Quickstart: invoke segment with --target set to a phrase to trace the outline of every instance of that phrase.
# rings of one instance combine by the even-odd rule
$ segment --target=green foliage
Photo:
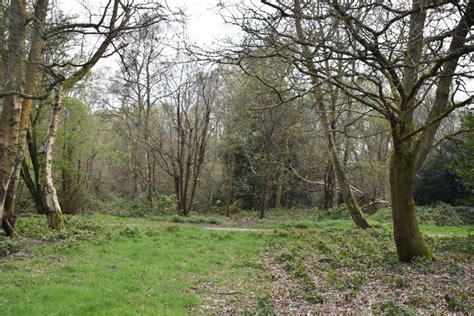
[[[186,217],[177,215],[173,215],[170,219],[171,222],[178,223],[205,224],[203,223],[211,224],[221,224],[222,220],[216,217],[198,216],[192,216]]]
[[[453,141],[448,141],[435,151],[433,151],[424,163],[421,169],[417,174],[415,178],[414,198],[416,205],[427,205],[440,202],[455,204],[466,198],[470,195],[469,191],[456,174],[451,166],[458,156],[460,151],[459,146]]]
[[[388,316],[409,315],[416,315],[416,311],[410,308],[404,306],[400,306],[395,303],[392,299],[381,304],[379,309],[383,316],[384,315]]]
[[[160,216],[174,214],[176,211],[176,199],[175,195],[164,195],[157,199],[153,199],[151,203],[143,196],[132,198],[121,198],[115,199],[111,202],[96,200],[91,204],[91,209],[98,212],[106,214],[124,217],[135,217],[156,216]]]
[[[56,249],[72,249],[78,247],[85,242],[90,242],[96,244],[101,244],[112,240],[116,240],[121,234],[120,230],[113,226],[105,226],[98,222],[82,217],[76,216],[64,215],[65,226],[68,228],[64,231],[56,231],[48,228],[46,220],[44,216],[32,215],[34,216],[21,216],[17,222],[16,228],[19,234],[23,237],[35,240],[54,242],[52,247]]]
[[[417,206],[416,211],[419,224],[427,225],[448,226],[455,226],[470,225],[474,224],[474,208],[467,206],[455,206],[444,203],[439,203],[432,206]],[[373,220],[391,222],[391,210],[385,207],[370,217]]]
[[[474,170],[472,167],[474,164],[474,134],[472,130],[474,127],[474,116],[471,112],[467,112],[463,120],[463,129],[467,130],[471,129],[471,132],[462,135],[462,141],[456,140],[450,140],[446,142],[437,149],[431,153],[416,176],[414,194],[415,202],[419,205],[433,204],[439,201],[452,204],[474,205],[473,195],[474,185]]]
[[[347,302],[364,300],[368,290],[378,287],[377,295],[370,298],[375,303],[372,311],[386,315],[413,315],[419,310],[432,310],[437,303],[432,301],[433,295],[438,295],[454,286],[459,292],[456,296],[458,300],[451,300],[452,304],[458,306],[459,310],[466,311],[466,305],[461,301],[467,294],[463,286],[458,284],[467,271],[463,266],[465,260],[471,260],[474,251],[472,247],[472,236],[468,235],[469,227],[453,227],[463,231],[444,238],[445,232],[451,232],[453,228],[433,226],[422,226],[422,230],[428,227],[430,233],[426,239],[431,248],[444,262],[436,263],[421,258],[408,265],[398,262],[392,239],[392,231],[390,225],[377,223],[372,220],[372,228],[364,231],[353,227],[348,220],[346,226],[342,220],[323,222],[303,230],[298,230],[288,226],[283,228],[289,233],[285,235],[278,231],[274,233],[266,251],[277,263],[282,264],[284,268],[296,281],[297,287],[291,287],[290,296],[305,300],[312,304],[322,304],[343,298]],[[448,275],[457,281],[450,279],[449,286],[434,280],[440,274]],[[407,299],[401,302],[397,297],[402,291]]]
[[[257,306],[254,308],[249,309],[245,311],[244,315],[263,315],[267,316],[276,315],[274,308],[271,302],[267,299],[261,299],[257,301]]]
[[[451,312],[467,312],[471,310],[472,312],[472,307],[470,303],[470,299],[468,294],[460,291],[457,291],[457,292],[451,295],[450,294],[446,294],[445,296],[445,300],[447,304],[448,308]]]
[[[9,255],[11,255],[19,251],[19,247],[13,243],[10,239],[5,239],[7,240],[0,240],[0,258],[5,257]]]
[[[468,112],[464,118],[463,124],[463,128],[468,129],[472,129],[469,133],[465,135],[464,142],[463,146],[453,162],[450,166],[450,169],[459,177],[463,184],[472,190],[474,190],[474,132],[471,131],[474,129],[474,116],[472,112]]]
[[[121,216],[127,217],[144,216],[148,213],[151,213],[150,206],[144,198],[132,198],[134,199],[126,198],[118,199],[108,205],[108,214],[116,215]],[[107,203],[103,206],[107,207]]]
[[[175,212],[177,203],[176,195],[172,194],[174,195],[163,195],[158,198],[156,202],[156,208],[159,214],[170,214],[174,212]]]
[[[350,214],[345,204],[341,204],[340,206],[328,209],[321,209],[317,210],[318,218],[318,220],[332,220],[347,219],[351,219]]]
[[[70,214],[75,214],[87,208],[92,194],[90,188],[93,170],[96,165],[96,160],[101,157],[109,156],[107,144],[101,141],[102,125],[99,116],[94,114],[91,106],[76,98],[65,98],[60,127],[58,131],[57,142],[55,146],[54,161],[55,174],[59,175],[57,183],[58,195],[63,212]]]

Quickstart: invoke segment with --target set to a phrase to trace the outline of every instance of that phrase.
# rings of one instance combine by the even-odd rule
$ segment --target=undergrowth
[[[349,227],[321,227],[314,229],[301,230],[290,228],[286,234],[281,231],[275,234],[270,241],[266,252],[276,264],[280,264],[296,281],[297,286],[289,290],[291,295],[295,295],[319,306],[317,310],[328,313],[355,312],[371,311],[386,314],[400,314],[414,312],[469,312],[471,307],[469,301],[469,270],[466,270],[466,263],[471,262],[474,254],[473,244],[474,239],[472,235],[440,238],[431,236],[426,238],[429,246],[442,260],[435,263],[420,259],[410,264],[399,263],[393,244],[392,233],[385,225],[376,224],[366,231]]]

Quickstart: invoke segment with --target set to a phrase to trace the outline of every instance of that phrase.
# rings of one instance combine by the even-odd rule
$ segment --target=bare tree
[[[206,159],[208,142],[212,128],[211,123],[211,115],[218,91],[218,76],[190,69],[190,65],[181,67],[179,77],[169,77],[167,89],[169,96],[163,101],[162,122],[165,123],[154,137],[155,149],[159,157],[158,163],[165,172],[172,177],[177,201],[177,211],[181,214],[187,216],[191,210],[202,167]]]
[[[163,51],[166,47],[162,42],[162,37],[158,26],[152,26],[127,35],[123,39],[131,44],[121,53],[121,67],[115,76],[110,92],[119,97],[119,107],[115,109],[114,105],[109,105],[117,115],[126,130],[126,140],[128,148],[129,164],[131,192],[134,196],[138,196],[143,183],[143,190],[150,206],[156,190],[156,182],[154,169],[156,164],[150,137],[153,121],[153,115],[156,110],[162,95],[162,81],[168,69],[162,58]]]

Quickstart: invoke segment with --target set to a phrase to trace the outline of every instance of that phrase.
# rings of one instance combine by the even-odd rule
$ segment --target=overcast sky
[[[188,17],[188,36],[190,40],[194,41],[198,44],[205,45],[222,39],[237,31],[228,25],[226,25],[218,13],[216,6],[219,0],[168,0],[167,3],[172,9],[181,8],[185,11]],[[92,11],[94,7],[98,11],[101,4],[105,4],[107,0],[55,0],[57,4],[66,15],[75,15],[83,13],[85,15],[87,15],[83,5],[87,6]]]
[[[187,17],[187,40],[200,46],[212,46],[220,42],[226,38],[235,35],[238,31],[236,28],[225,24],[216,7],[220,0],[166,0],[171,9],[183,9]],[[84,7],[86,7],[93,13],[100,13],[100,7],[106,4],[107,0],[55,0],[54,3],[67,15],[75,15],[87,17],[88,13]],[[101,68],[105,66],[115,68],[115,58],[108,58],[100,61],[97,67]]]

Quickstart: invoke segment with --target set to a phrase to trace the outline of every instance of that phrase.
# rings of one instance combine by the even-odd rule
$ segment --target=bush
[[[92,242],[96,244],[100,244],[108,242],[117,238],[122,235],[116,227],[104,225],[98,222],[82,217],[68,215],[64,215],[65,224],[67,229],[63,231],[56,231],[48,228],[45,216],[32,215],[19,217],[16,228],[20,236],[33,240],[37,240],[54,242],[54,247],[62,249],[71,249],[76,247],[85,241]]]
[[[470,225],[474,224],[474,208],[466,206],[455,206],[443,203],[439,203],[432,206],[417,206],[417,219],[420,224],[443,226],[457,226]],[[371,216],[371,219],[379,221],[392,221],[391,209],[385,208]]]
[[[96,200],[90,203],[91,207],[96,211],[107,214],[124,217],[141,217],[151,215],[169,215],[175,212],[176,208],[176,197],[173,195],[164,195],[159,198],[153,200],[151,204],[145,197],[125,198],[116,199],[112,201],[104,201]]]
[[[216,217],[195,216],[195,215],[188,217],[181,216],[177,215],[173,215],[169,220],[170,222],[177,223],[182,223],[203,224],[205,223],[210,224],[221,224],[222,220]]]
[[[345,204],[341,204],[340,206],[334,208],[328,209],[321,209],[317,211],[318,216],[318,220],[333,220],[346,219],[350,219],[350,214]]]
[[[175,212],[176,208],[177,200],[175,195],[162,195],[156,202],[156,208],[159,214],[170,214],[174,212]]]
[[[133,199],[129,198],[121,198],[110,201],[104,201],[96,200],[90,203],[91,207],[97,212],[112,215],[124,217],[139,217],[144,216],[151,211],[150,210],[149,203],[143,198],[138,197]]]

